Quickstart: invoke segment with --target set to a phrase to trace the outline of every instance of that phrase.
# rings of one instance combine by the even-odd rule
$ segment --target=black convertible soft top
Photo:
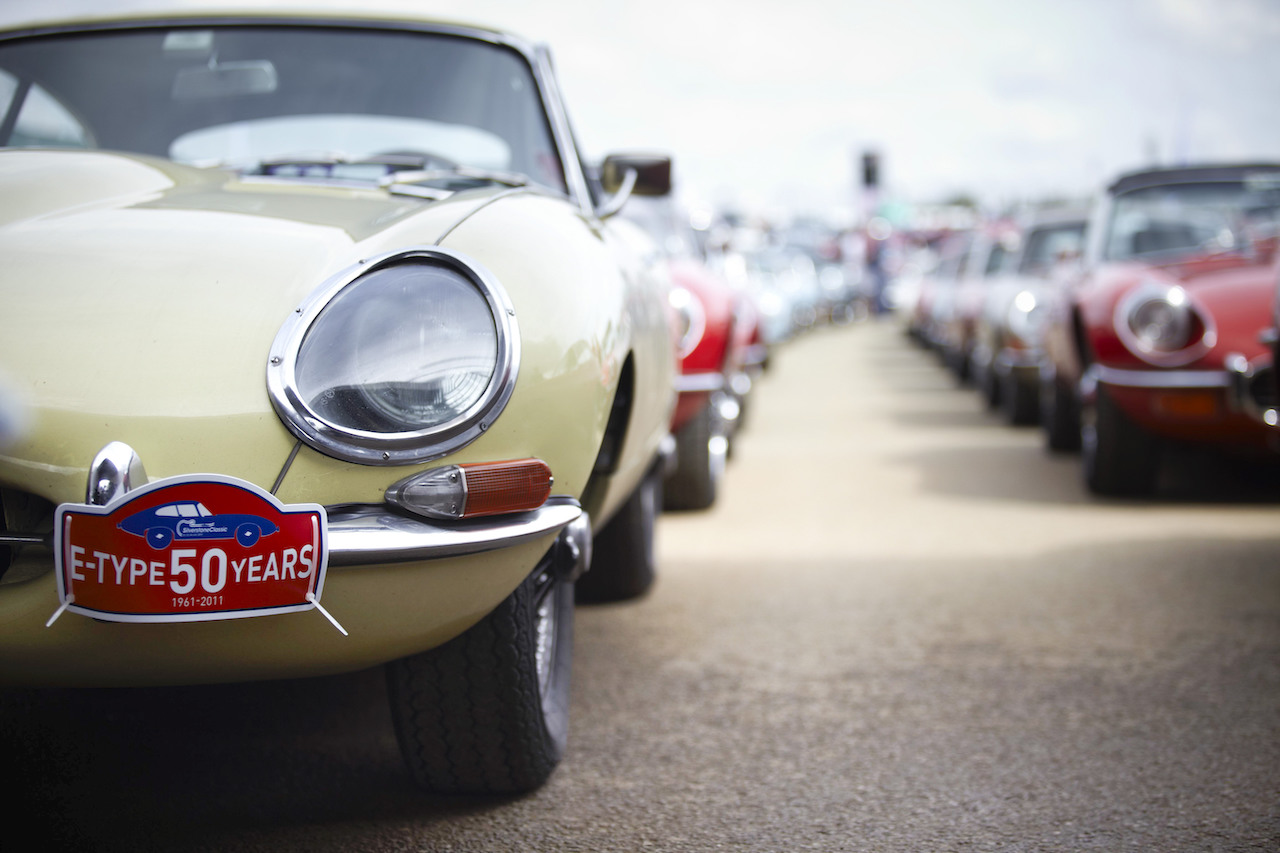
[[[1228,164],[1189,166],[1149,169],[1123,174],[1108,187],[1108,193],[1115,195],[1143,188],[1173,184],[1194,183],[1237,182],[1249,175],[1261,172],[1280,172],[1280,163],[1255,163],[1251,164]]]

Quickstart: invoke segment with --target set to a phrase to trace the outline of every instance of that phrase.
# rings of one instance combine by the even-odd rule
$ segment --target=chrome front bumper
[[[570,527],[581,528],[588,518],[575,498],[553,495],[543,506],[528,512],[457,522],[437,522],[390,512],[384,505],[345,506],[328,509],[329,563],[334,566],[351,566],[411,562],[481,553],[517,545]],[[583,534],[579,529],[574,538],[581,539]],[[588,523],[586,537],[590,539]]]
[[[438,521],[396,512],[384,504],[341,505],[326,507],[329,554],[329,566],[354,566],[412,562],[478,554],[519,545],[561,531],[585,564],[569,567],[576,578],[589,565],[591,534],[589,518],[575,497],[552,495],[542,506],[530,511],[458,521]],[[126,444],[112,441],[95,457],[88,476],[86,503],[105,506],[148,481],[139,456]],[[53,547],[53,534],[0,530],[0,545]]]
[[[705,372],[679,374],[674,378],[675,391],[682,394],[720,391],[726,386],[725,376],[719,371],[709,371]]]
[[[1277,404],[1273,359],[1268,353],[1251,361],[1241,354],[1233,353],[1224,358],[1224,370],[1135,370],[1093,365],[1087,369],[1080,382],[1080,393],[1083,400],[1093,400],[1098,383],[1119,387],[1142,388],[1166,390],[1186,389],[1193,390],[1224,390],[1228,407],[1233,411],[1241,412],[1273,428],[1280,425],[1280,408]]]
[[[1166,389],[1198,389],[1227,388],[1231,385],[1228,370],[1209,370],[1125,369],[1093,364],[1086,370],[1081,380],[1082,396],[1089,396],[1099,383],[1119,387]]]

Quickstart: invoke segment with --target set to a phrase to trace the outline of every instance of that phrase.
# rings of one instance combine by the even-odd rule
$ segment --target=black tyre
[[[971,348],[967,346],[962,346],[955,356],[956,360],[955,372],[958,379],[963,385],[971,385],[973,380],[973,374],[971,352]]]
[[[569,687],[573,639],[573,584],[557,576],[546,562],[491,613],[465,633],[437,649],[388,663],[386,670],[392,714],[401,751],[417,783],[430,792],[450,794],[505,794],[531,791],[545,782],[563,756],[568,728]]]
[[[1041,424],[1044,429],[1047,448],[1052,451],[1063,452],[1079,450],[1081,435],[1078,403],[1075,394],[1068,388],[1059,383],[1055,377],[1042,374],[1039,398]]]
[[[1093,404],[1082,407],[1081,426],[1080,430],[1084,479],[1088,488],[1097,495],[1133,497],[1148,495],[1154,490],[1161,454],[1160,442],[1133,423],[1116,405],[1103,385],[1099,384]]]
[[[968,353],[962,348],[957,348],[945,346],[942,355],[944,365],[952,372],[958,382],[963,385],[968,383],[970,379],[970,369]]]
[[[996,409],[1002,404],[1001,393],[1001,382],[993,362],[980,369],[975,371],[976,384],[984,402],[989,409]]]
[[[746,428],[749,409],[748,403],[749,395],[735,397],[739,407],[738,416],[734,425],[732,435],[730,435],[730,444],[729,451],[731,456],[734,436],[735,437]]]
[[[1003,411],[1007,422],[1016,425],[1035,425],[1040,419],[1039,385],[1025,381],[1011,371],[1002,377],[1000,394]]]
[[[708,404],[675,435],[677,446],[676,454],[677,468],[666,479],[663,486],[663,507],[670,510],[696,510],[708,508],[714,504],[725,465],[728,449],[728,440],[717,432],[714,404]]]
[[[648,474],[619,511],[596,536],[593,543],[591,567],[576,583],[577,601],[596,603],[631,599],[646,594],[656,578],[656,561],[654,543],[657,514],[663,500],[663,476],[656,468]]]

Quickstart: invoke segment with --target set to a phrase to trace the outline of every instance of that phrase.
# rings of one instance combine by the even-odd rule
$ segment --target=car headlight
[[[505,406],[513,390],[519,361],[519,342],[514,312],[504,292],[488,272],[460,254],[437,248],[417,248],[370,259],[338,274],[312,295],[282,327],[272,347],[267,386],[278,413],[298,438],[332,457],[369,464],[402,464],[438,458],[463,446],[481,435]]]
[[[1047,309],[1043,302],[1032,291],[1023,290],[1016,295],[1009,307],[1007,319],[1007,323],[1010,333],[1021,343],[1029,347],[1037,345],[1040,340],[1044,324],[1047,318]]]
[[[706,317],[700,299],[690,291],[683,287],[676,286],[669,289],[668,300],[673,310],[676,327],[677,354],[682,359],[688,356],[697,347],[705,331]]]
[[[1134,289],[1117,303],[1114,320],[1117,333],[1123,343],[1134,355],[1156,366],[1176,366],[1188,363],[1201,355],[1213,345],[1215,337],[1211,323],[1193,306],[1190,297],[1182,287],[1149,282]]]

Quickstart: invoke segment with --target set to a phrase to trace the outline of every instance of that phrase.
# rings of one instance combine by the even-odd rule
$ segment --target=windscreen
[[[0,145],[99,148],[159,156],[194,165],[251,169],[263,162],[318,159],[357,161],[384,155],[401,155],[433,168],[461,166],[523,174],[536,183],[564,193],[567,186],[532,70],[518,51],[478,39],[452,35],[330,27],[228,26],[110,31],[31,38],[0,43]]]
[[[1041,276],[1047,274],[1059,261],[1078,255],[1083,249],[1085,230],[1085,223],[1081,221],[1037,228],[1033,229],[1027,239],[1025,248],[1019,263],[1019,272],[1025,275]]]
[[[1240,246],[1260,231],[1271,231],[1280,219],[1280,174],[1260,173],[1237,181],[1172,184],[1141,188],[1117,196],[1113,201],[1103,255],[1110,260],[1146,259],[1227,250]]]

